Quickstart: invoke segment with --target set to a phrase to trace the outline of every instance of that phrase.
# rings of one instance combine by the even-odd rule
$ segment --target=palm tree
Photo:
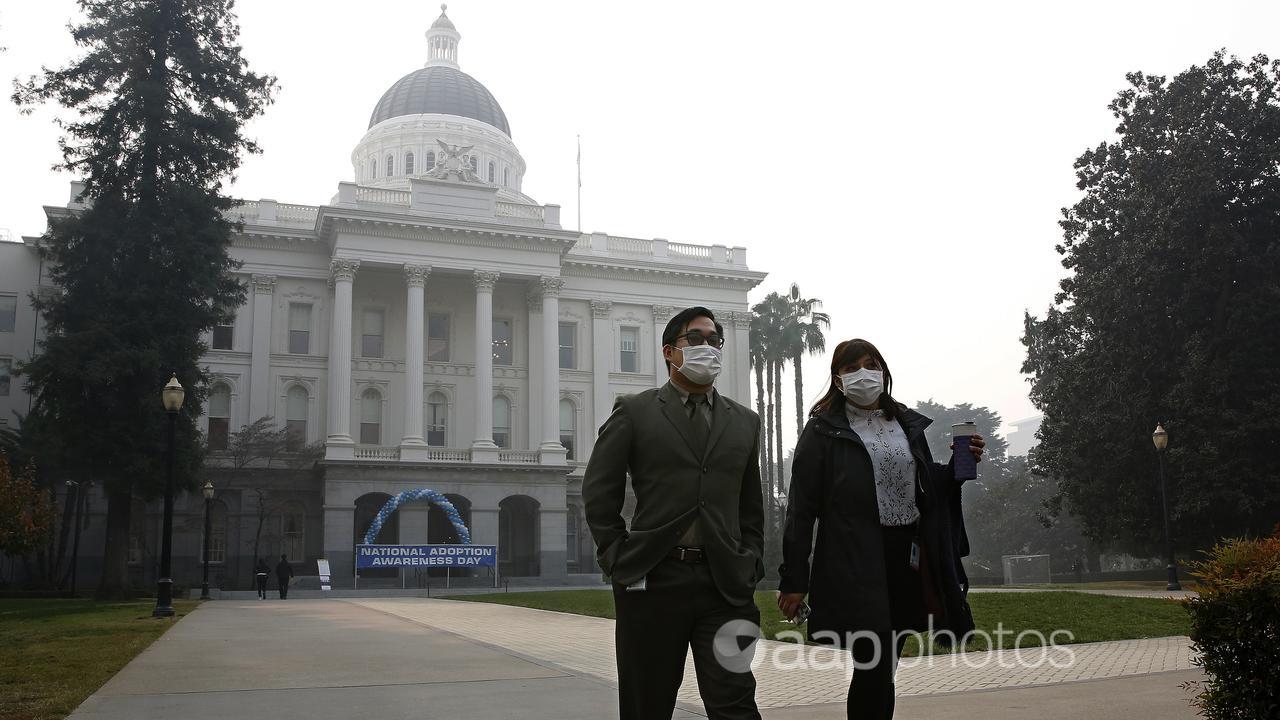
[[[781,343],[784,321],[789,311],[787,299],[773,291],[752,308],[754,315],[753,326],[757,343],[757,372],[764,374],[767,399],[762,417],[765,427],[764,471],[768,477],[769,499],[771,507],[777,504],[783,482],[780,467],[777,463],[781,460],[780,398],[781,393],[780,370],[789,359],[785,354]],[[775,403],[775,389],[778,395]]]
[[[802,357],[825,352],[825,336],[822,329],[830,327],[830,316],[814,309],[821,306],[821,299],[802,297],[798,284],[792,283],[787,299],[788,309],[782,328],[782,351],[794,367],[797,440],[805,426]]]
[[[767,462],[767,442],[765,428],[765,394],[763,374],[766,362],[765,339],[766,333],[765,322],[762,316],[753,313],[750,324],[749,337],[749,356],[751,366],[754,370],[756,383],[756,404],[757,414],[761,421],[759,434],[758,447],[760,455],[759,462],[762,472],[762,490],[772,487],[770,466]]]

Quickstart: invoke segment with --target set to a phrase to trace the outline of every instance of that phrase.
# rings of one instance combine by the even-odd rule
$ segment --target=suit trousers
[[[656,720],[671,718],[683,677],[686,657],[691,645],[699,689],[708,717],[714,720],[760,720],[755,701],[756,682],[751,671],[737,672],[718,661],[713,646],[716,634],[727,622],[746,620],[759,626],[760,614],[754,603],[734,607],[717,590],[707,564],[691,564],[668,558],[660,562],[646,577],[646,590],[630,592],[616,582],[613,587],[616,613],[616,645],[621,720]]]

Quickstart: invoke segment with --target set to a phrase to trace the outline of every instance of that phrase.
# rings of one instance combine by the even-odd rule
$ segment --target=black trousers
[[[894,677],[898,660],[906,640],[906,632],[924,629],[925,617],[922,580],[919,572],[910,566],[911,543],[916,539],[916,525],[897,528],[883,528],[884,557],[893,630],[901,635],[895,643],[894,633],[877,633],[875,639],[860,636],[853,644],[852,655],[856,665],[852,678],[847,703],[847,717],[851,720],[892,720],[895,704]]]
[[[750,654],[738,656],[723,664],[713,648],[716,632],[731,621],[748,621],[758,626],[760,615],[754,602],[739,606],[730,605],[717,590],[707,565],[665,559],[649,573],[644,591],[626,591],[623,585],[613,584],[616,614],[616,645],[621,720],[658,720],[672,718],[688,651],[692,647],[699,690],[709,718],[713,720],[760,720],[755,701],[756,682],[748,667]]]
[[[286,599],[288,590],[289,576],[278,576],[278,587],[280,599]]]
[[[260,598],[266,598],[267,582],[268,576],[265,574],[256,574],[256,582],[258,594]]]

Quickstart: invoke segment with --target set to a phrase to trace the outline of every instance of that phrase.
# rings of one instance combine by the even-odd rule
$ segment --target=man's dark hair
[[[662,343],[664,347],[668,345],[674,346],[677,341],[678,336],[686,332],[689,324],[699,317],[706,317],[714,323],[716,333],[723,338],[724,334],[722,326],[716,319],[712,311],[704,307],[696,306],[682,310],[671,318],[665,328],[662,335]],[[666,366],[670,369],[670,361],[665,361]]]
[[[281,560],[283,561],[287,561],[287,554],[282,554],[281,556]]]

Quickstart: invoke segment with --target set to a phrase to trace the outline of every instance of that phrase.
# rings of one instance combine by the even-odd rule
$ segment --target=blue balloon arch
[[[374,544],[376,539],[384,524],[403,502],[425,500],[442,509],[457,532],[461,544],[472,544],[470,533],[455,506],[442,494],[431,489],[421,488],[402,492],[389,499],[377,513],[364,538],[364,544]]]

